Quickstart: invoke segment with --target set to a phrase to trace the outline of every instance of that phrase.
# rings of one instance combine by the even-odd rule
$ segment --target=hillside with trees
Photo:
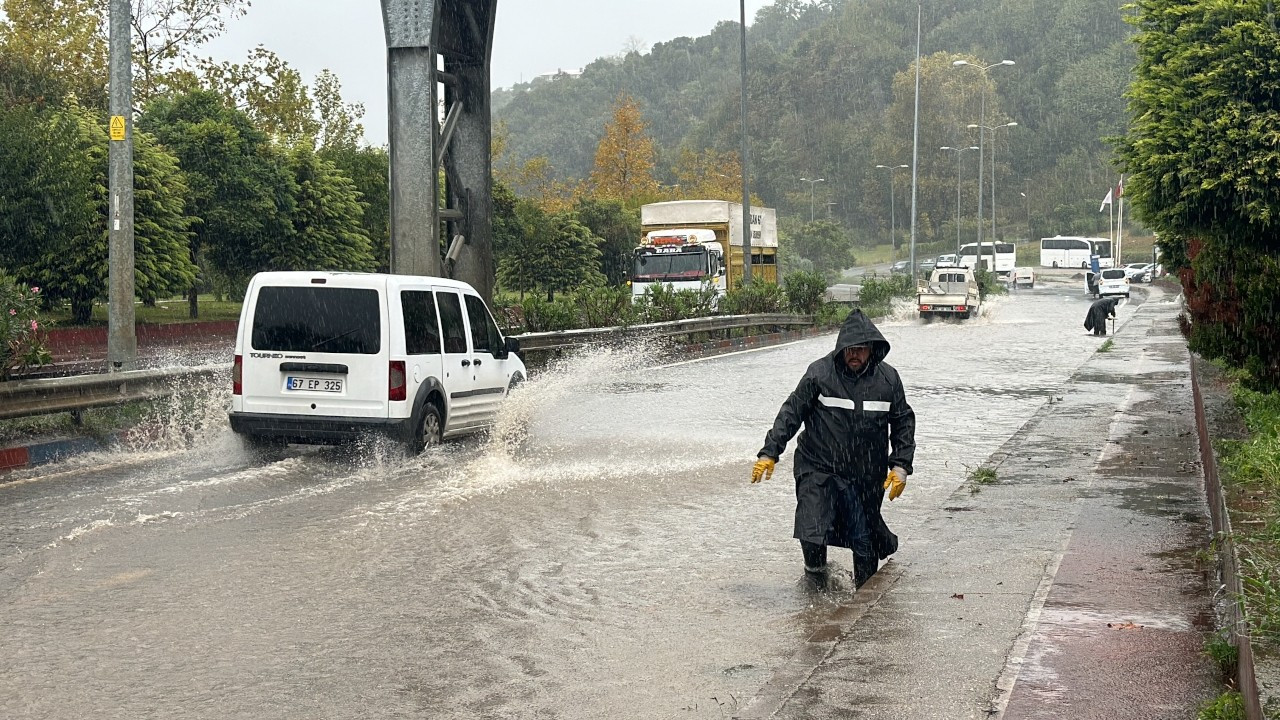
[[[955,241],[957,179],[961,192],[960,231],[967,239],[976,232],[977,153],[965,155],[958,178],[956,156],[939,147],[975,145],[985,91],[985,126],[1018,123],[988,136],[987,151],[994,151],[998,236],[1011,239],[1075,233],[1106,233],[1107,217],[1098,215],[1098,202],[1115,180],[1112,151],[1103,138],[1124,134],[1127,124],[1124,98],[1135,57],[1120,0],[924,0],[923,7],[918,200],[920,243]],[[816,217],[829,218],[858,243],[883,242],[891,234],[888,178],[874,166],[911,164],[915,73],[916,5],[888,0],[780,0],[759,12],[749,28],[749,119],[753,191],[764,204],[777,207],[790,235],[810,216],[810,185],[799,178],[824,178],[813,189]],[[600,59],[587,66],[580,77],[560,76],[495,92],[495,118],[507,128],[507,161],[541,165],[544,178],[568,184],[590,179],[612,101],[622,94],[634,99],[654,142],[654,179],[679,197],[695,197],[679,175],[688,153],[715,153],[736,158],[739,144],[739,46],[737,23],[723,22],[706,36],[658,42],[647,52]],[[897,219],[910,218],[910,173],[893,173]],[[958,58],[985,65],[1008,59],[1017,63],[983,72],[953,65]],[[991,179],[989,155],[985,174],[988,209]],[[899,222],[899,242],[908,235],[909,222]],[[536,188],[517,182],[514,189],[523,194]]]

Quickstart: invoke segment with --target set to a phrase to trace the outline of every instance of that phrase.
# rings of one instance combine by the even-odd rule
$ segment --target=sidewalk
[[[1145,303],[1120,327],[1110,352],[1096,354],[1079,369],[1061,396],[1045,406],[987,462],[1000,476],[995,484],[959,488],[946,503],[945,513],[899,531],[902,549],[871,582],[845,602],[739,714],[739,718],[1194,718],[1201,702],[1221,692],[1216,669],[1202,651],[1205,634],[1213,628],[1212,600],[1194,553],[1208,544],[1208,519],[1196,438],[1188,353],[1175,325],[1178,307],[1166,298]]]

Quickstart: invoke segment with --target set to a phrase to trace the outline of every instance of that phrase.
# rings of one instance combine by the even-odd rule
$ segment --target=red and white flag
[[[1109,189],[1099,208],[1099,212],[1101,212],[1108,206],[1112,204],[1113,198],[1113,190]]]

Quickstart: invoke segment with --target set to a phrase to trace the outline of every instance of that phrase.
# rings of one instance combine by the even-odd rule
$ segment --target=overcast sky
[[[739,19],[739,3],[732,0],[642,0],[627,2],[612,0],[499,0],[492,65],[493,87],[506,87],[543,73],[580,68],[599,57],[619,53],[632,36],[649,45],[682,36],[706,35],[719,21]],[[232,22],[226,34],[206,46],[205,52],[220,60],[244,61],[249,50],[260,44],[277,53],[311,81],[320,70],[328,68],[341,79],[346,100],[364,103],[366,138],[375,146],[386,143],[386,62],[380,3],[373,0],[255,0],[247,15]],[[748,23],[759,8],[771,4],[771,0],[746,0]]]

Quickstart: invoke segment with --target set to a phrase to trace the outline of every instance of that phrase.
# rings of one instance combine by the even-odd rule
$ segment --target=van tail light
[[[243,374],[243,362],[242,355],[236,354],[234,357],[232,372],[232,376],[233,394],[238,396],[243,394],[242,382]]]
[[[389,364],[389,378],[388,401],[403,401],[407,399],[407,388],[405,362],[392,360]]]

